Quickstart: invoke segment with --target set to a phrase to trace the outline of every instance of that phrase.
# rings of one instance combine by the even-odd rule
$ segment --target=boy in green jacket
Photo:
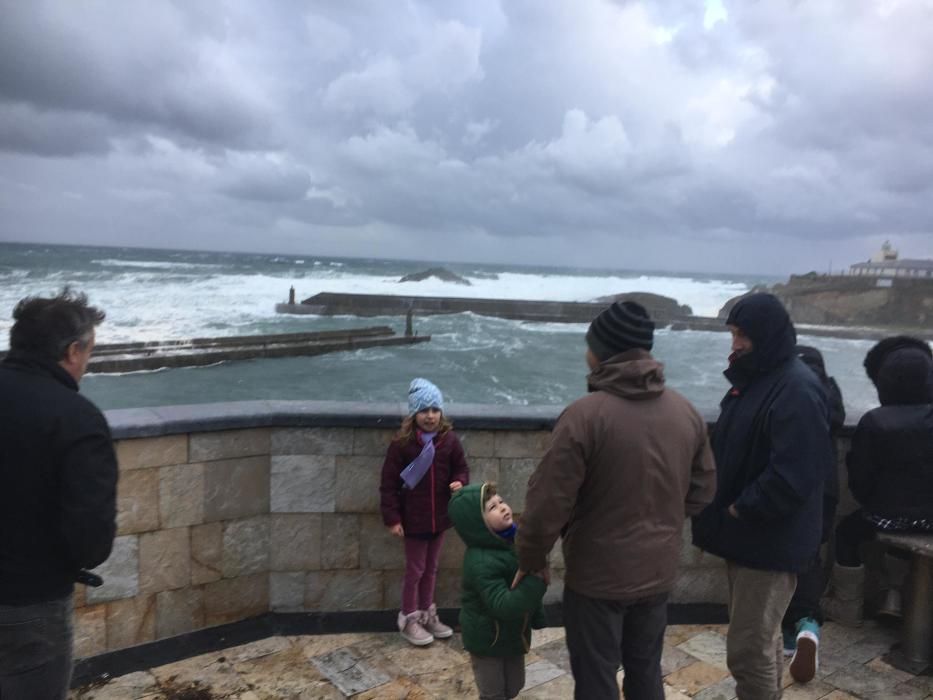
[[[495,484],[487,482],[481,485],[469,485],[454,493],[448,505],[448,512],[458,534],[467,546],[463,567],[463,591],[460,618],[463,646],[470,654],[475,679],[481,700],[515,698],[525,683],[524,655],[530,648],[531,628],[544,628],[542,601],[546,588],[544,580],[536,576],[525,576],[514,590],[510,588],[519,566],[513,545],[517,529],[512,519],[511,509],[496,492]]]

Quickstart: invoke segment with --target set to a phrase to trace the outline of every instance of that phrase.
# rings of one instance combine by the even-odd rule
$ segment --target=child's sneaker
[[[819,623],[813,618],[804,618],[798,622],[796,642],[796,649],[789,670],[792,677],[799,683],[806,683],[812,680],[815,676],[819,663],[818,659],[820,627]]]
[[[796,650],[796,629],[782,628],[783,648],[783,653],[785,657],[789,657],[793,656]]]
[[[400,611],[397,622],[402,637],[412,644],[418,646],[428,645],[434,641],[434,636],[423,627],[421,623],[423,615],[423,611],[416,611],[406,615]]]
[[[441,622],[437,614],[436,604],[432,604],[427,611],[424,611],[424,618],[422,622],[423,627],[435,638],[445,639],[453,636],[453,629]]]

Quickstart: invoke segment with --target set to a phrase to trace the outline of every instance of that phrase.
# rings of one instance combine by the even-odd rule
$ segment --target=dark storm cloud
[[[236,172],[227,177],[229,181],[220,187],[222,192],[232,197],[263,202],[283,202],[303,199],[308,191],[311,181],[308,173],[296,168],[284,168],[276,164],[269,163],[265,164],[256,164],[240,172]]]
[[[258,131],[264,121],[262,98],[240,82],[248,77],[238,74],[239,61],[231,55],[222,38],[193,25],[198,15],[184,13],[169,3],[64,3],[51,0],[24,2],[3,1],[0,28],[0,97],[29,104],[38,109],[101,115],[118,122],[128,122],[173,131],[203,140],[247,144],[262,142]]]
[[[781,270],[812,266],[810,257],[862,260],[887,237],[911,256],[933,255],[933,218],[925,203],[933,198],[933,98],[929,89],[933,12],[928,3],[892,0],[828,3],[599,0],[553,3],[489,0],[434,2],[282,2],[272,6],[238,3],[0,1],[0,180],[0,239],[15,239],[25,227],[51,239],[132,244],[151,227],[166,245],[398,255],[400,250],[457,257],[599,264],[600,259],[635,260],[645,267]]]
[[[41,111],[22,103],[0,102],[0,150],[44,156],[75,156],[81,154],[102,154],[109,150],[114,127],[105,119],[97,115],[85,113],[63,113],[55,111]]]

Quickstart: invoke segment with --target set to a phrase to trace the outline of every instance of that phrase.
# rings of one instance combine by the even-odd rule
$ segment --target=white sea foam
[[[269,323],[284,323],[288,318],[274,313],[275,302],[285,301],[288,289],[282,278],[263,275],[178,276],[174,275],[125,273],[98,280],[83,280],[79,288],[88,294],[92,303],[106,310],[108,318],[98,331],[98,342],[146,341],[211,336],[236,335],[258,322]],[[14,284],[0,286],[0,308],[11,309],[20,298],[34,294],[47,294],[55,289],[48,277],[38,280],[19,280]],[[7,332],[12,320],[0,319],[1,346],[6,348]]]
[[[89,262],[105,267],[138,268],[160,270],[216,270],[225,267],[221,264],[209,263],[200,263],[157,261],[127,260],[114,259],[94,259]]]
[[[107,310],[107,322],[99,329],[99,342],[146,341],[275,331],[273,327],[299,324],[301,317],[276,315],[275,304],[286,301],[291,284],[300,300],[321,292],[331,292],[582,301],[626,291],[642,291],[665,294],[691,306],[695,313],[714,315],[725,301],[748,290],[743,283],[719,280],[707,281],[681,277],[566,274],[536,274],[528,272],[500,272],[498,277],[474,278],[470,287],[431,279],[418,283],[398,283],[397,277],[367,274],[351,265],[335,262],[296,269],[285,265],[262,274],[246,274],[220,263],[173,262],[103,258],[91,261],[108,271],[57,271],[34,277],[17,268],[7,271],[0,284],[0,309],[10,309],[23,296],[49,293],[62,284],[70,284],[88,293],[93,303]],[[524,324],[530,329],[542,333],[580,333],[581,324]],[[6,347],[9,316],[0,319],[0,347]],[[264,326],[260,331],[251,329],[257,324]],[[518,323],[502,320],[503,326]]]
[[[678,276],[539,272],[520,267],[494,274],[480,269],[469,275],[472,287],[431,279],[418,283],[397,283],[406,265],[308,259],[305,266],[289,255],[276,265],[264,256],[186,255],[147,261],[145,252],[133,253],[133,260],[119,260],[107,252],[63,254],[60,249],[36,250],[34,255],[5,258],[0,273],[0,350],[6,347],[12,307],[27,295],[47,295],[67,284],[88,293],[92,303],[107,310],[107,321],[99,328],[98,342],[145,341],[327,329],[386,324],[400,330],[401,319],[277,315],[274,306],[286,300],[292,284],[300,300],[319,292],[342,292],[580,301],[634,290],[666,295],[704,315],[714,315],[727,299],[747,291],[748,285],[736,280],[708,280]],[[562,404],[584,392],[583,338],[587,324],[530,323],[465,314],[415,318],[417,332],[434,336],[432,344],[401,348],[376,348],[313,358],[291,358],[200,369],[132,372],[131,376],[91,380],[87,388],[107,407],[136,406],[143,400],[153,405],[253,398],[396,400],[386,387],[398,384],[401,392],[415,371],[434,377],[453,401]],[[721,374],[728,351],[728,333],[657,330],[654,352],[665,365],[669,383],[711,412],[727,386]],[[800,327],[801,341],[821,348],[831,373],[840,381],[851,418],[877,403],[877,395],[862,369],[862,359],[874,341],[808,337],[805,325]]]

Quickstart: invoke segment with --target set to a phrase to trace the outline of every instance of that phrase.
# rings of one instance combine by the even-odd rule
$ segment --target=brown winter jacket
[[[532,572],[546,567],[546,557],[562,530],[567,587],[580,594],[599,599],[630,601],[671,591],[675,581],[685,517],[697,514],[713,499],[716,487],[715,469],[704,420],[682,395],[664,386],[663,366],[643,349],[627,351],[602,363],[588,377],[590,394],[567,407],[554,428],[549,449],[530,478],[516,545],[521,569]]]

